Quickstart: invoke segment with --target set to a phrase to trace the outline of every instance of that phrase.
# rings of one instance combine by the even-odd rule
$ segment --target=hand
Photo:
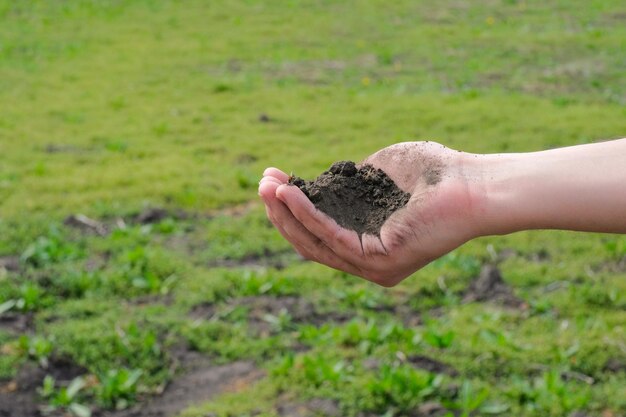
[[[363,235],[362,247],[356,232],[342,228],[331,218],[317,210],[298,187],[287,185],[288,175],[276,168],[267,168],[259,186],[259,194],[264,201],[268,218],[302,257],[364,278],[386,287],[395,285],[415,271],[474,237],[480,235],[480,228],[476,220],[481,205],[479,176],[472,176],[480,170],[474,169],[474,155],[458,152],[433,142],[406,142],[387,147],[362,161],[385,171],[402,190],[412,194],[407,205],[393,214],[382,227],[380,237]]]

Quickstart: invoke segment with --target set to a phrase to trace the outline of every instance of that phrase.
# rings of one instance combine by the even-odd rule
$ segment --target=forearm
[[[481,190],[483,198],[477,215],[482,223],[482,234],[502,234],[529,229],[557,229],[600,232],[626,233],[626,139],[583,145],[532,153],[483,155],[474,159],[479,166]]]

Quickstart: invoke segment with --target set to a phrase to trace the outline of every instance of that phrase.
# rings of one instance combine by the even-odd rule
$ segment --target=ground
[[[404,140],[433,140],[470,152],[533,151],[626,135],[626,8],[623,1],[358,1],[198,1],[136,0],[0,1],[0,415],[151,416],[486,416],[626,416],[626,240],[624,236],[541,231],[478,239],[436,261],[393,289],[383,289],[351,276],[299,259],[266,220],[255,190],[264,166],[274,165],[307,179],[314,177],[336,160],[359,160],[385,146]]]

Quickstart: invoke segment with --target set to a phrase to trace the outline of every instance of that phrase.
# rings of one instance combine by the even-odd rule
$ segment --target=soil
[[[210,268],[218,267],[231,268],[242,268],[257,269],[274,268],[278,270],[282,270],[289,264],[302,260],[300,257],[291,250],[285,251],[272,251],[266,248],[265,248],[262,254],[251,254],[239,259],[222,258],[210,261],[207,266]]]
[[[306,181],[298,177],[291,177],[289,183],[299,187],[317,208],[332,218],[341,226],[347,229],[356,231],[360,239],[364,233],[380,237],[380,231],[384,223],[394,212],[407,204],[411,195],[401,190],[389,176],[383,171],[367,164],[357,167],[353,161],[341,161],[333,164],[328,171],[323,172],[315,181]]]
[[[21,368],[14,379],[10,381],[0,381],[0,417],[13,417],[22,416],[37,417],[41,415],[39,408],[39,399],[37,391],[41,386],[44,378],[47,374],[53,376],[58,384],[66,385],[76,377],[86,374],[86,370],[65,358],[59,357],[51,357],[48,363],[48,367],[44,369],[32,363],[28,363]]]
[[[471,283],[465,293],[463,300],[464,302],[485,301],[494,302],[509,307],[518,308],[522,308],[527,304],[515,295],[510,287],[505,282],[502,277],[500,270],[496,267],[492,265],[484,265],[478,278]]]
[[[158,223],[166,218],[171,215],[166,209],[160,208],[147,208],[136,216],[133,220],[137,223],[144,224],[149,224]]]
[[[612,357],[614,358],[609,358],[605,365],[604,370],[606,372],[615,373],[622,372],[626,373],[626,360],[615,357]]]
[[[75,214],[66,217],[64,221],[65,225],[79,230],[83,232],[91,232],[101,236],[106,236],[109,232],[108,228],[102,223],[96,220],[90,218],[82,214]]]
[[[8,255],[10,256],[0,256],[0,270],[4,270],[3,269],[7,271],[16,272],[20,270],[20,260],[18,256]]]
[[[272,325],[264,318],[268,315],[278,316],[283,310],[287,312],[291,318],[293,323],[299,324],[306,323],[318,325],[329,322],[341,323],[353,318],[345,314],[334,312],[322,312],[318,311],[313,303],[297,296],[272,296],[264,295],[262,296],[252,296],[235,299],[228,303],[228,307],[241,306],[249,307],[248,322],[251,330],[259,336],[269,336],[272,332]],[[190,317],[197,320],[207,320],[212,318],[218,310],[218,306],[210,303],[202,303],[194,307],[190,313]]]
[[[242,389],[263,377],[264,373],[256,368],[252,362],[242,361],[224,365],[216,365],[211,363],[208,357],[190,352],[183,360],[183,367],[187,372],[176,378],[166,387],[162,395],[153,397],[127,410],[95,413],[93,417],[175,417],[179,412],[192,405],[204,402],[225,391],[236,391]]]
[[[417,368],[425,370],[432,373],[445,374],[451,376],[458,376],[459,374],[457,370],[451,366],[426,356],[418,355],[412,355],[407,358],[408,362]]]
[[[6,312],[0,315],[0,330],[7,331],[11,333],[21,334],[29,332],[33,330],[34,326],[33,313],[20,314],[11,312]]]
[[[287,402],[277,406],[277,414],[282,417],[312,417],[321,415],[327,417],[338,417],[342,415],[338,404],[334,399],[315,398],[305,403],[295,402]]]

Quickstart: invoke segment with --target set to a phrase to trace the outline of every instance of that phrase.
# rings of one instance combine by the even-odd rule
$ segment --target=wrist
[[[541,227],[538,219],[533,217],[533,211],[528,199],[530,195],[529,190],[537,186],[536,180],[533,176],[532,161],[528,159],[527,154],[468,154],[466,158],[469,169],[468,183],[473,203],[473,220],[476,225],[478,236],[510,234],[517,231]]]

